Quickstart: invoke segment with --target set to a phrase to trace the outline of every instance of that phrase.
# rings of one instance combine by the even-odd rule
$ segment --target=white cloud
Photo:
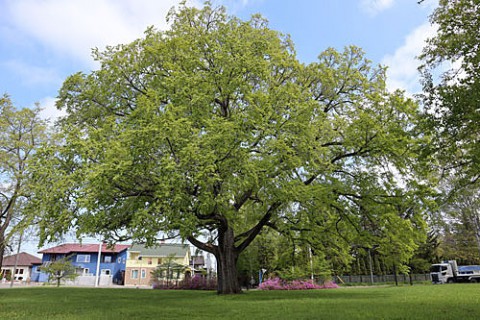
[[[391,7],[392,7],[395,2],[395,0],[361,0],[360,5],[361,8],[372,16],[377,14],[382,11],[386,10]]]
[[[44,86],[48,85],[61,83],[61,78],[58,74],[56,70],[51,68],[46,68],[30,65],[20,60],[8,60],[1,64],[13,72],[13,73],[18,75],[22,80],[23,84],[30,87],[35,86]]]
[[[61,117],[66,115],[66,112],[63,110],[58,110],[55,105],[57,99],[53,97],[44,97],[39,103],[39,104],[42,109],[40,113],[40,117],[45,120],[49,120],[49,122],[53,124],[57,119]]]
[[[266,0],[219,0],[211,2],[215,5],[217,4],[222,5],[228,8],[228,12],[234,14],[244,8],[252,5],[261,3],[265,1]]]
[[[91,49],[95,47],[102,48],[106,45],[115,45],[119,43],[127,43],[142,36],[147,26],[154,25],[160,29],[166,28],[165,17],[172,6],[177,6],[180,0],[71,0],[67,1],[61,0],[24,0],[20,1],[8,1],[6,5],[10,21],[16,29],[34,38],[47,47],[53,49],[57,52],[71,56],[89,65],[92,63],[91,54]]]
[[[387,74],[387,86],[389,90],[402,89],[411,94],[418,93],[420,89],[418,68],[421,62],[416,58],[420,55],[425,44],[426,39],[435,35],[435,28],[428,23],[426,23],[421,25],[414,30],[406,37],[403,45],[396,50],[393,54],[385,56],[382,61],[382,64],[388,67]]]

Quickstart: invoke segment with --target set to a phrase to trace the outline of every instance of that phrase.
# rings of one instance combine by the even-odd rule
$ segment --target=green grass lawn
[[[327,290],[293,291],[250,291],[240,295],[230,296],[218,296],[215,292],[195,291],[172,291],[129,289],[107,289],[60,287],[62,288],[46,287],[0,289],[0,319],[86,319],[90,320],[101,319],[240,319],[244,320],[253,319],[436,319],[480,319],[480,284],[453,284],[451,285],[435,285],[389,287],[344,288]]]

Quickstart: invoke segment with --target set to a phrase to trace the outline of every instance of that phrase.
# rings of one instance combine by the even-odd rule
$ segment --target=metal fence
[[[395,282],[395,275],[341,275],[339,276],[334,276],[334,281],[338,284],[366,284],[387,283],[391,283]],[[430,274],[427,273],[423,274],[410,274],[412,275],[404,274],[397,274],[397,281],[401,283],[410,283],[410,281],[414,282],[418,282],[431,281]]]

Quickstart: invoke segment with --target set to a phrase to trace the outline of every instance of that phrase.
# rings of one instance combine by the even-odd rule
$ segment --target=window
[[[76,274],[80,275],[81,276],[85,276],[89,275],[89,270],[88,268],[84,268],[78,267],[80,268],[76,268]]]
[[[146,278],[146,270],[145,269],[141,269],[141,278]]]
[[[148,265],[152,265],[152,258],[150,258],[146,261],[148,261]]]
[[[117,262],[118,263],[120,264],[122,262],[122,258],[120,257],[118,257]]]
[[[106,255],[108,256],[104,256],[103,262],[106,263],[111,263],[112,261],[112,256]]]
[[[76,262],[83,263],[81,262],[85,263],[89,263],[90,261],[90,255],[84,255],[81,254],[77,255],[77,257]]]
[[[135,270],[132,270],[131,278],[133,279],[137,279],[138,277],[138,270],[134,269]]]
[[[17,270],[17,274],[24,274],[24,269],[22,268],[23,269],[19,269]]]
[[[101,271],[101,275],[109,275],[111,274],[111,270],[109,269],[102,269]]]

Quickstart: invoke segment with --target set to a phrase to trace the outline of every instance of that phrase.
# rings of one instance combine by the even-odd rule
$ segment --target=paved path
[[[43,283],[33,282],[32,281],[29,285],[25,282],[14,281],[13,286],[15,288],[21,288],[19,287],[25,288],[41,286],[43,285]],[[11,284],[10,281],[0,281],[0,289],[6,288],[10,288]]]

